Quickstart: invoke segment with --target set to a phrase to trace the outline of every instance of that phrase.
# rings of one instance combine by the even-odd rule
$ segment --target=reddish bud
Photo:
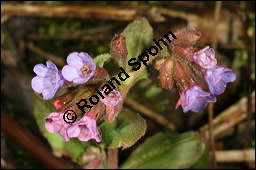
[[[116,34],[113,38],[111,42],[111,56],[115,58],[116,58],[122,62],[123,62],[124,66],[125,66],[126,59],[128,52],[126,46],[126,37],[124,35],[120,35]]]
[[[187,44],[196,43],[199,39],[201,35],[200,31],[198,29],[194,28],[185,28],[180,30],[179,30],[175,32],[174,31],[174,35],[175,35],[177,39],[174,40],[174,42],[187,43]]]
[[[175,60],[174,63],[174,76],[177,86],[178,89],[180,93],[194,85],[195,83],[192,73],[189,67],[183,62],[179,60]]]
[[[169,59],[171,58],[166,58],[164,62],[164,64],[161,70],[160,71],[160,83],[163,88],[170,88],[168,89],[172,88],[174,80],[173,82],[173,60]],[[160,62],[162,62],[161,60]]]
[[[161,58],[163,59],[156,60],[154,67],[158,70],[160,70],[163,66],[165,62],[166,58]]]
[[[123,104],[124,99],[123,101],[122,99],[121,101],[119,101],[117,105],[113,107],[109,106],[106,106],[106,112],[104,116],[105,120],[110,123],[112,123],[119,114],[122,108]],[[123,97],[124,94],[122,93],[122,89],[120,92]]]
[[[54,106],[56,110],[60,110],[65,106],[61,101],[60,99],[56,99],[53,103]]]
[[[106,106],[106,114],[104,116],[105,120],[110,123],[112,123],[118,115],[121,110],[123,102],[119,102],[116,106],[112,107],[108,106]]]
[[[107,71],[103,68],[96,66],[95,72],[91,79],[87,82],[93,84],[94,84],[98,83],[103,80],[107,77],[108,77],[108,75]]]
[[[195,48],[194,50],[191,46],[184,44],[176,43],[172,43],[171,46],[173,52],[175,56],[181,58],[179,59],[185,60],[189,62],[193,62],[194,61],[193,58],[193,54],[195,50]]]

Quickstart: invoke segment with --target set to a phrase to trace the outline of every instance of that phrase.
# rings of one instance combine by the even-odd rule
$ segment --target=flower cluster
[[[37,76],[32,79],[31,84],[32,87],[35,92],[42,93],[43,99],[47,100],[52,99],[55,95],[58,89],[66,84],[85,84],[95,76],[95,78],[99,78],[100,76],[94,74],[102,74],[102,68],[98,68],[91,58],[87,53],[83,52],[71,52],[67,57],[67,64],[60,71],[55,64],[50,61],[46,61],[46,66],[42,64],[35,65],[33,70]],[[45,125],[46,129],[51,133],[57,133],[62,136],[63,140],[67,141],[71,138],[76,137],[82,141],[87,141],[94,138],[97,142],[101,142],[101,136],[98,130],[96,125],[97,117],[93,112],[89,112],[85,115],[82,116],[80,120],[72,124],[68,123],[64,120],[64,111],[69,109],[73,109],[75,104],[71,102],[75,96],[78,90],[68,92],[54,101],[53,104],[57,110],[61,110],[59,113],[55,112],[52,113],[47,117],[45,119],[46,124]],[[120,92],[114,89],[110,94],[106,95],[102,102],[107,106],[113,107],[117,105],[118,101],[122,99]],[[80,90],[79,96],[84,96],[80,94],[88,90],[84,88],[84,90]],[[80,89],[83,88],[82,85]]]
[[[232,82],[236,79],[236,75],[231,69],[223,67],[217,65],[217,61],[215,57],[215,53],[213,49],[208,47],[208,46],[200,50],[192,48],[192,44],[198,40],[200,36],[200,32],[195,29],[185,28],[174,33],[177,38],[170,46],[173,55],[161,59],[156,61],[155,67],[160,70],[160,84],[165,88],[171,88],[175,80],[180,97],[176,105],[176,110],[180,105],[185,113],[190,110],[194,112],[198,112],[206,107],[208,103],[217,101],[215,95],[218,95],[224,92],[227,83]],[[209,88],[210,92],[206,92],[200,88],[193,73],[195,69],[195,72],[203,76]]]
[[[56,112],[52,112],[49,116],[45,118],[46,123],[45,126],[47,130],[51,133],[57,133],[62,136],[63,140],[68,142],[70,138],[76,137],[81,141],[87,142],[87,141],[91,139],[95,139],[98,142],[102,141],[101,140],[101,136],[97,128],[96,122],[96,118],[91,116],[90,112],[82,117],[79,121],[77,121],[73,124],[69,124],[64,121],[63,116],[62,114]]]

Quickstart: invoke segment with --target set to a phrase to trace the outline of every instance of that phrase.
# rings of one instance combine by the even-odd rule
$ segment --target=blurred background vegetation
[[[124,28],[137,17],[143,16],[148,19],[154,30],[154,38],[157,39],[170,30],[173,32],[179,28],[190,27],[196,27],[200,29],[202,35],[197,47],[201,48],[212,44],[213,38],[213,33],[215,29],[218,42],[216,58],[218,59],[218,65],[225,66],[233,69],[237,75],[236,81],[227,85],[227,90],[219,96],[214,108],[215,116],[216,116],[242,98],[248,96],[248,86],[251,93],[254,89],[255,78],[255,2],[223,2],[218,25],[214,24],[215,1],[206,2],[202,1],[195,2],[173,1],[138,1],[112,2],[100,1],[96,2],[86,1],[19,1],[5,2],[1,1],[1,112],[8,114],[40,140],[47,145],[47,141],[42,137],[35,122],[32,110],[33,92],[30,83],[34,76],[33,69],[34,65],[50,60],[58,62],[60,67],[68,54],[74,51],[87,52],[92,58],[102,53],[108,53],[110,48],[110,42],[114,35],[121,33]],[[201,112],[184,114],[180,108],[175,111],[175,106],[179,97],[176,89],[166,90],[160,87],[158,81],[158,72],[152,65],[147,68],[149,73],[149,79],[138,81],[129,94],[129,96],[150,109],[156,112],[175,124],[177,133],[192,130],[198,130],[208,122],[207,109]],[[1,168],[45,168],[45,166],[32,156],[5,133],[1,132]],[[244,119],[216,138],[215,144],[216,150],[243,150],[246,137],[246,128],[250,122],[250,130],[249,147],[255,148],[255,114],[251,115],[249,122]],[[74,14],[64,13],[59,16],[46,16],[47,13],[55,13],[44,9],[40,15],[27,12],[32,5],[40,7],[44,5],[58,7],[60,6],[74,10]],[[148,116],[142,115],[147,121],[148,128],[146,134],[138,143],[143,142],[146,137],[151,136],[157,132],[167,129]],[[233,163],[221,163],[217,164],[221,168],[253,168],[254,164],[245,162]],[[93,6],[96,12],[89,14],[85,17],[74,9],[85,6]],[[137,145],[120,152],[119,157],[122,163]],[[7,11],[8,4],[13,4],[14,9],[21,5],[28,6],[27,10]],[[105,16],[96,13],[98,7],[105,7]],[[111,61],[104,66],[111,72],[115,71]],[[245,41],[243,29],[249,39]],[[248,66],[248,51],[250,51],[250,62]],[[246,78],[250,67],[250,79]],[[76,166],[69,158],[63,158]],[[131,106],[125,105],[135,111]],[[122,14],[120,18],[118,11]]]

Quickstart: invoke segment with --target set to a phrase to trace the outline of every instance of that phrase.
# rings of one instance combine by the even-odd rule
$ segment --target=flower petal
[[[177,101],[176,110],[179,105],[181,105],[184,113],[188,112],[190,110],[194,112],[198,112],[206,107],[209,102],[216,102],[216,97],[210,93],[203,91],[198,85],[194,85],[180,94],[180,98],[178,102]]]
[[[65,82],[66,81],[63,76],[61,70],[58,70],[58,73],[56,75],[56,87],[58,87],[58,88],[62,86],[63,86],[63,85]]]
[[[48,132],[53,133],[58,133],[62,127],[62,125],[52,121],[53,120],[47,120],[46,118],[46,121],[45,126]]]
[[[54,85],[51,86],[47,88],[42,91],[43,98],[44,100],[48,100],[54,97],[54,96],[57,91],[57,87],[56,89]]]
[[[69,141],[70,138],[68,137],[67,132],[65,128],[61,128],[60,132],[59,130],[59,135],[61,135],[64,141],[67,141],[65,142]]]
[[[206,47],[205,48],[198,51],[194,53],[193,58],[195,63],[199,64],[203,69],[211,69],[215,67],[217,63],[217,61],[215,57],[215,53],[213,49],[208,46]]]
[[[67,129],[67,133],[70,138],[77,137],[78,137],[81,131],[81,130],[78,125],[73,125],[75,126],[72,126]]]
[[[91,63],[93,62],[92,58],[86,53],[84,52],[80,52],[78,55],[84,62]]]
[[[80,57],[78,52],[73,52],[69,54],[67,58],[67,61],[68,65],[72,66],[78,69],[83,67],[84,63],[83,59]]]
[[[217,95],[221,94],[225,91],[227,83],[232,82],[236,79],[236,75],[231,69],[223,67],[217,66],[215,68],[207,70],[204,76],[205,79],[208,85],[209,89],[211,93]]]
[[[78,78],[81,76],[81,71],[77,69],[76,68],[69,65],[65,65],[67,66],[64,66],[62,70],[62,74],[65,79],[69,81],[73,81],[73,79]]]
[[[79,78],[77,78],[73,79],[73,82],[77,84],[87,83],[86,82],[92,77],[87,76],[89,77]]]
[[[38,64],[34,66],[33,71],[39,76],[43,77],[55,75],[55,71],[48,68],[44,65],[42,64]]]
[[[88,128],[87,129],[86,125],[82,125],[81,128],[80,135],[79,133],[78,139],[81,141],[87,142],[88,140],[92,139],[93,134],[92,134]]]
[[[36,92],[40,93],[44,90],[45,86],[44,88],[43,78],[41,77],[40,77],[37,76],[33,78],[31,82],[32,89]]]
[[[222,76],[222,80],[227,83],[230,82],[234,82],[236,78],[236,74],[233,72],[231,71],[233,70],[227,71],[225,70],[224,74]]]
[[[49,60],[46,62],[47,67],[52,70],[56,73],[56,72],[58,69],[54,63]]]

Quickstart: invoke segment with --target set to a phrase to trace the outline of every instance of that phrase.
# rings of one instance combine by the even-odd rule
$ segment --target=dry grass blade
[[[214,129],[213,133],[215,137],[221,133],[225,131],[234,126],[240,122],[246,119],[247,115],[247,109],[246,107],[247,99],[248,98],[244,97],[243,98],[219,114],[213,121],[213,129]],[[209,124],[207,124],[202,127],[201,127],[199,131],[203,134],[204,134],[206,138],[209,138],[209,133],[208,128],[209,130]],[[255,112],[255,91],[251,93],[252,106],[251,104],[252,113],[253,112]]]

